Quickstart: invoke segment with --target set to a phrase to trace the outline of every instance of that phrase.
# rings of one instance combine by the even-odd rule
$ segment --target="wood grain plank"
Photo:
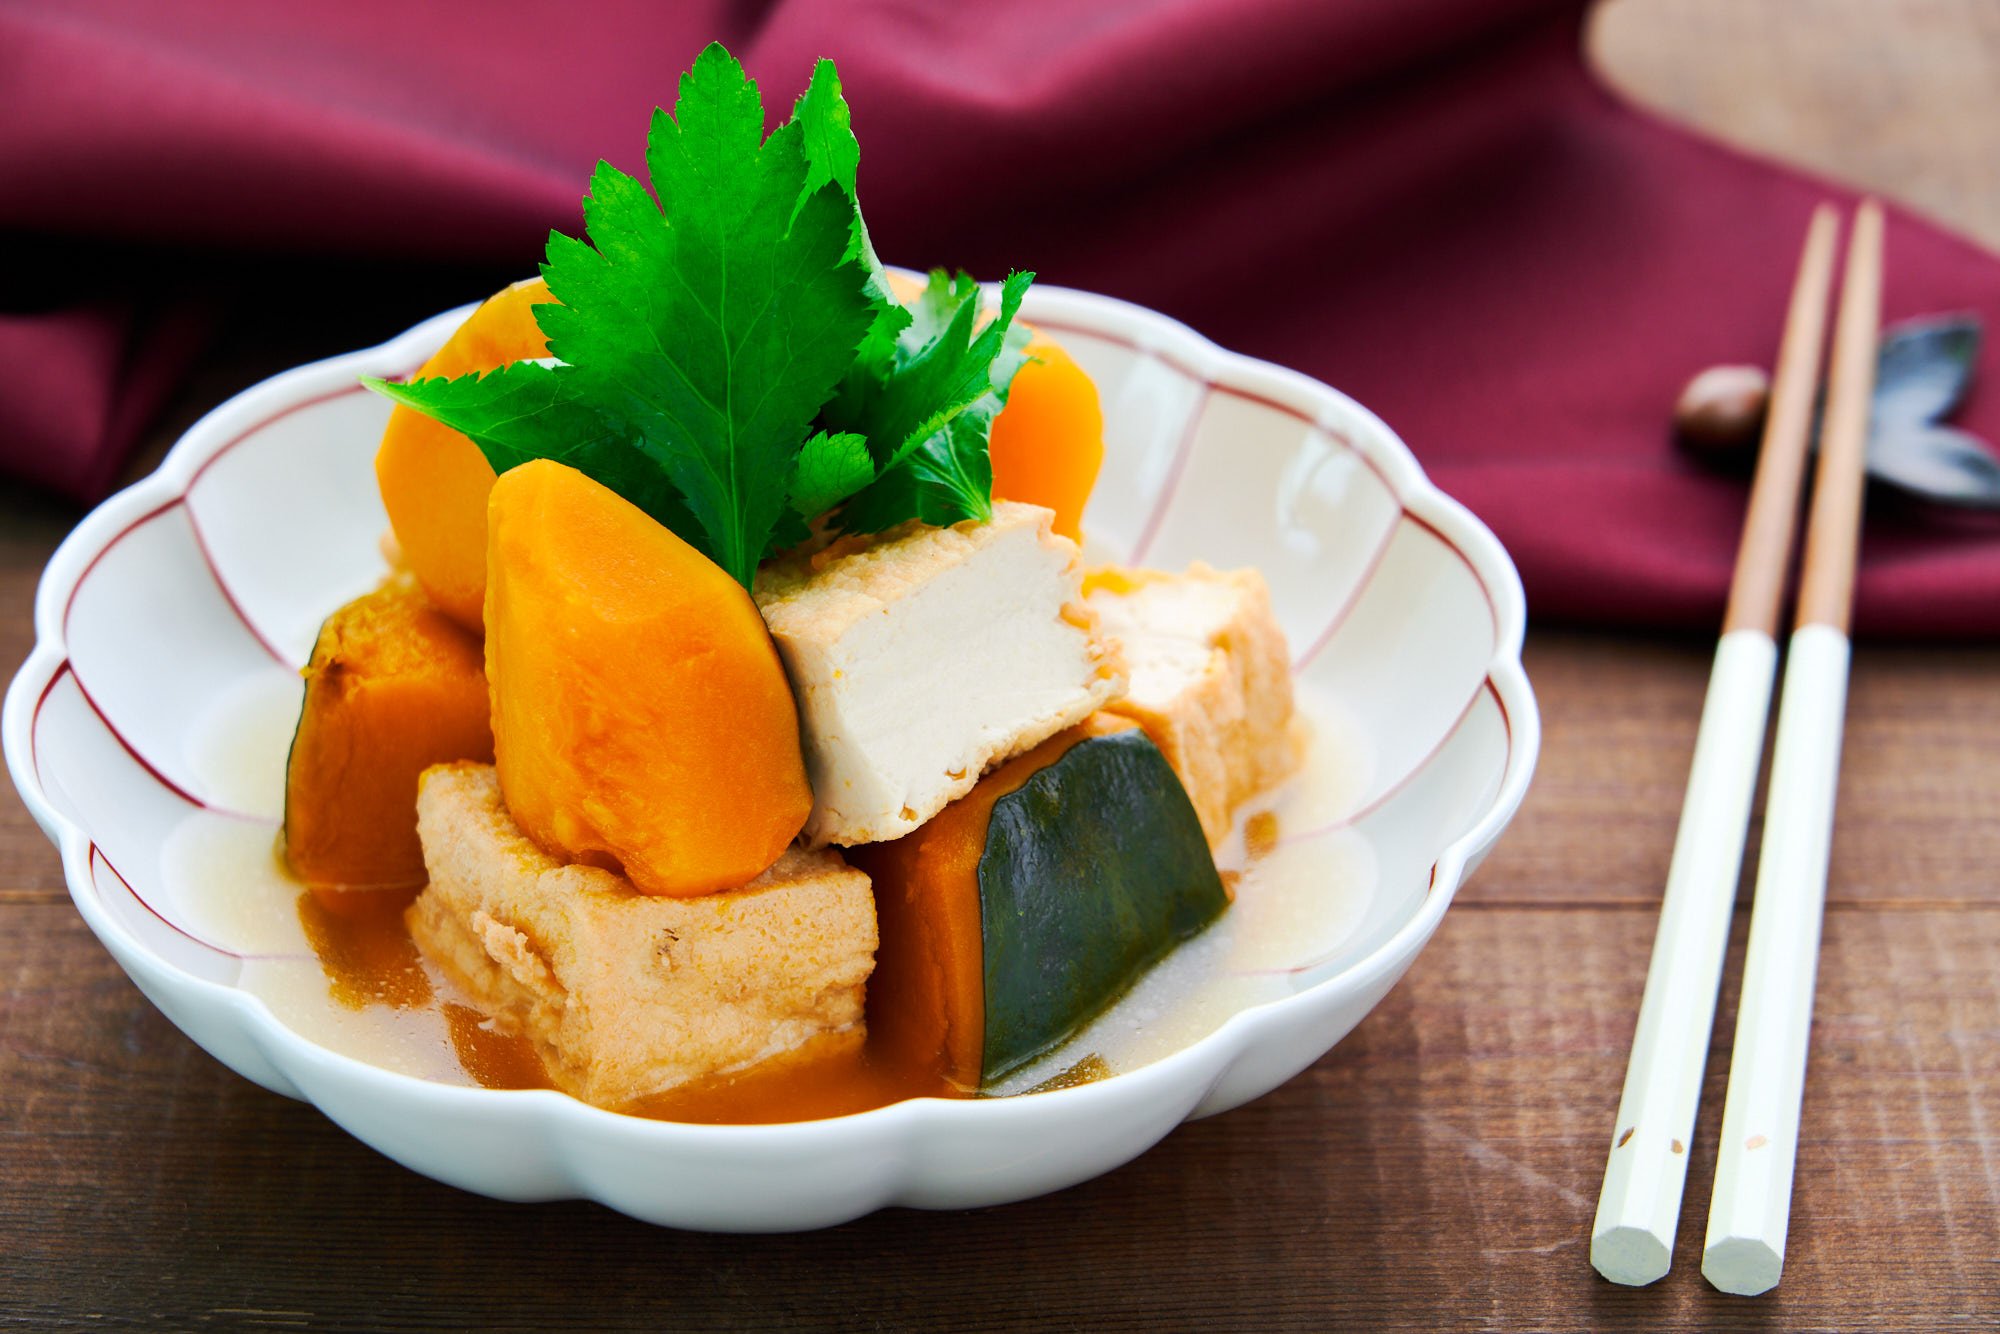
[[[591,1205],[508,1206],[465,1195],[407,1172],[352,1141],[316,1113],[236,1078],[169,1029],[63,906],[9,908],[0,944],[0,1045],[9,1071],[0,1091],[0,1309],[33,1322],[97,1312],[114,1324],[288,1321],[401,1330],[454,1324],[542,1329],[568,1320],[707,1328],[1108,1328],[1600,1328],[1637,1319],[1662,1328],[1925,1326],[1992,1315],[2000,1200],[1992,1126],[2000,1115],[2000,1054],[1989,984],[2000,958],[2000,916],[1938,912],[1839,915],[1830,921],[1800,1166],[1792,1267],[1781,1290],[1755,1305],[1719,1296],[1693,1278],[1726,1056],[1726,1024],[1711,1067],[1676,1278],[1645,1292],[1616,1289],[1590,1275],[1582,1251],[1651,928],[1645,915],[1613,911],[1455,911],[1404,984],[1342,1047],[1283,1089],[1241,1110],[1183,1128],[1132,1166],[1070,1192],[1020,1205],[941,1217],[899,1210],[805,1237],[727,1238],[653,1230]]]
[[[34,644],[33,606],[42,567],[81,514],[75,508],[15,487],[0,491],[0,682],[10,681]],[[50,846],[9,783],[0,784],[0,887],[62,892],[61,870]]]
[[[1524,655],[1544,718],[1545,748],[1531,793],[1506,839],[1465,893],[1469,901],[1657,904],[1663,889],[1714,645],[1701,640],[1535,631]],[[1859,645],[1854,658],[1829,892],[1834,905],[1889,902],[1994,904],[2000,895],[1992,870],[2000,862],[2000,762],[2000,648]],[[1754,858],[1761,832],[1761,792],[1745,855]],[[1746,873],[1738,891],[1746,902],[1755,878]]]

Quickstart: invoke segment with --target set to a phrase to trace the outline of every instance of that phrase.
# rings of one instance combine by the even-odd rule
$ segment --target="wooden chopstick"
[[[1823,625],[1847,637],[1860,540],[1869,417],[1877,364],[1883,272],[1883,214],[1878,202],[1870,198],[1859,207],[1850,243],[1828,387],[1827,415],[1806,537],[1796,627]]]
[[[1723,629],[1712,669],[1640,1012],[1593,1229],[1591,1259],[1598,1272],[1614,1282],[1641,1286],[1665,1276],[1670,1266],[1699,1094],[1776,669],[1776,631],[1793,545],[1830,302],[1837,215],[1832,205],[1820,205],[1809,225],[1787,314],[1767,418]]]
[[[1777,1285],[1783,1267],[1836,795],[1850,655],[1848,629],[1860,534],[1869,412],[1877,359],[1883,262],[1883,217],[1879,204],[1869,199],[1858,210],[1848,250],[1795,627],[1789,643],[1750,932],[1702,1269],[1709,1281],[1724,1292],[1751,1295]]]

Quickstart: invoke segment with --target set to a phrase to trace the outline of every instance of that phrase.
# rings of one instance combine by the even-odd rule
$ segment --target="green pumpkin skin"
[[[1082,740],[994,804],[978,872],[983,937],[985,1014],[982,1083],[991,1083],[1059,1045],[1123,994],[1144,971],[1217,918],[1230,902],[1190,799],[1165,757],[1143,731],[1135,728]]]

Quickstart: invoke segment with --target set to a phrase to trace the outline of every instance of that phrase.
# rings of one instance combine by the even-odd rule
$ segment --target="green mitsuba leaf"
[[[747,588],[785,508],[793,461],[872,321],[864,265],[850,249],[853,203],[836,182],[807,193],[802,129],[793,121],[764,139],[762,103],[755,86],[721,46],[710,46],[683,78],[673,117],[656,111],[646,157],[658,206],[628,176],[602,164],[594,177],[585,219],[596,246],[552,236],[543,273],[560,305],[537,311],[553,355],[570,366],[587,394],[609,404],[636,428],[680,492],[707,538],[707,554]]]
[[[984,521],[992,516],[992,473],[987,441],[990,420],[978,420],[970,412],[959,417],[914,449],[902,464],[853,497],[840,513],[842,526],[849,531],[875,532],[912,518],[940,526],[967,520]]]
[[[685,539],[698,540],[702,534],[677,491],[628,426],[578,394],[575,378],[563,367],[524,360],[487,373],[395,383],[365,376],[362,383],[402,406],[424,413],[466,435],[476,444],[497,474],[542,457],[567,464],[620,494]]]
[[[833,60],[823,58],[816,63],[807,90],[795,103],[793,119],[801,129],[801,147],[809,168],[805,188],[809,193],[833,182],[851,197],[855,193],[860,149],[852,130],[851,110],[845,100]]]
[[[857,434],[819,432],[808,440],[796,459],[790,489],[790,506],[800,518],[810,521],[867,485],[874,478],[874,466],[865,438]]]
[[[839,77],[831,60],[821,59],[816,65],[808,89],[795,104],[793,122],[799,126],[808,169],[807,190],[815,190],[830,182],[844,190],[853,205],[853,227],[849,246],[868,271],[868,295],[875,313],[860,353],[862,361],[890,356],[897,336],[911,323],[911,314],[896,301],[885,270],[874,248],[859,206],[856,183],[860,148],[851,128],[851,111],[843,96]]]
[[[1003,282],[998,316],[975,332],[980,307],[979,288],[968,276],[935,271],[887,362],[857,361],[822,416],[830,425],[866,435],[878,477],[841,510],[840,525],[848,531],[876,531],[913,517],[940,524],[991,517],[990,425],[1021,362],[1025,333],[1012,323],[1033,275],[1014,272]]]
[[[991,471],[986,442],[1026,337],[1012,322],[1031,275],[1013,274],[1003,286],[999,318],[980,327],[978,290],[969,277],[937,274],[913,308],[897,301],[855,200],[859,148],[834,64],[820,60],[790,119],[766,138],[761,94],[727,50],[711,44],[682,78],[672,114],[656,110],[648,137],[645,180],[600,162],[584,199],[585,239],[551,233],[542,270],[555,302],[534,307],[552,360],[517,363],[489,373],[370,387],[471,437],[498,472],[541,457],[572,465],[647,510],[749,587],[760,559],[809,535],[813,521],[832,510],[847,531],[875,531],[915,517],[939,524],[991,515]]]

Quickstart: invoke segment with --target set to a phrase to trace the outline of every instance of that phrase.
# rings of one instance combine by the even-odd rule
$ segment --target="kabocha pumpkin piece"
[[[1026,347],[1027,360],[1014,376],[1004,408],[993,420],[989,442],[995,499],[1010,499],[1047,507],[1055,512],[1054,532],[1081,542],[1081,517],[1098,477],[1104,455],[1102,408],[1094,382],[1061,347],[1038,333]]]
[[[416,826],[417,778],[427,766],[455,760],[490,761],[494,753],[480,643],[433,606],[409,576],[400,575],[336,611],[323,625],[306,669],[305,701],[288,760],[284,832],[285,857],[295,874],[320,890],[407,890],[422,885],[426,874]]]
[[[776,650],[748,593],[715,564],[614,492],[563,464],[540,459],[509,470],[493,487],[489,511],[486,656],[500,785],[514,817],[533,840],[559,859],[619,870],[645,893],[688,896],[741,886],[773,864],[802,827],[813,804],[801,751],[796,708]]]
[[[423,414],[400,406],[393,408],[375,459],[378,484],[402,557],[435,603],[468,630],[480,634],[485,580],[487,499],[496,475],[481,451],[468,437]],[[514,284],[486,300],[418,371],[418,377],[457,377],[547,355],[547,342],[533,316],[533,305],[553,302],[547,285],[539,278]]]
[[[871,1039],[900,1062],[932,1062],[946,1079],[966,1090],[980,1089],[1057,1046],[1121,995],[1149,967],[1220,914],[1229,900],[1194,810],[1169,764],[1145,732],[1128,721],[1100,714],[1001,766],[927,824],[895,841],[852,850],[849,855],[875,885],[880,943],[867,1001]]]

